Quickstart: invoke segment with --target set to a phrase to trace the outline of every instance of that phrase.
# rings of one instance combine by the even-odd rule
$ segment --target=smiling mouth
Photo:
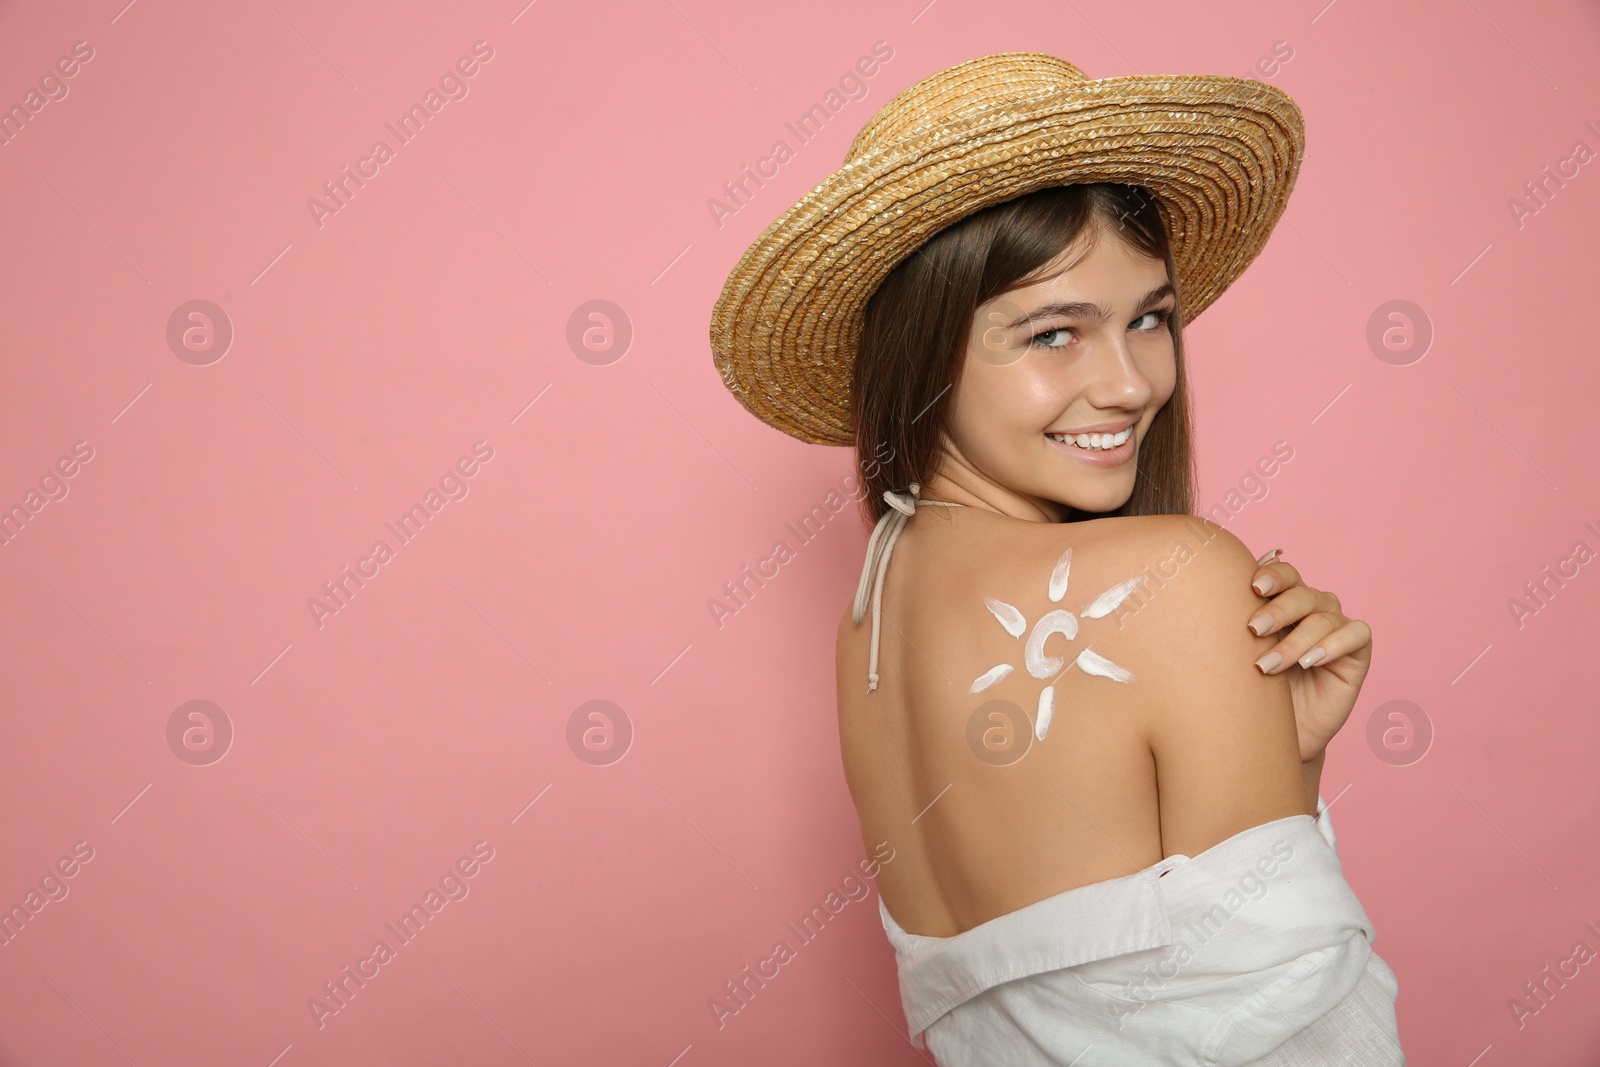
[[[1116,448],[1127,442],[1133,434],[1133,426],[1129,427],[1117,433],[1093,433],[1070,435],[1049,433],[1045,435],[1062,444],[1083,449],[1090,452],[1108,451]]]

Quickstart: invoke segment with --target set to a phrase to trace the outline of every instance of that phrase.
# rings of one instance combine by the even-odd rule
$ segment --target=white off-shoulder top
[[[1394,1005],[1399,987],[1392,971],[1371,947],[1376,932],[1342,872],[1325,803],[1319,796],[1319,814],[1291,816],[1248,829],[1193,857],[1174,855],[1132,875],[1071,889],[944,939],[902,931],[879,897],[880,917],[896,956],[901,996],[913,1044],[931,1051],[941,1067],[1068,1067],[1140,1064],[1282,1067],[1386,1067],[1403,1064]]]

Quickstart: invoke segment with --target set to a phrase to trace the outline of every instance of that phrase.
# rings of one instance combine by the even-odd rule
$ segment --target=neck
[[[1069,509],[1060,503],[1016,493],[988,481],[966,467],[962,466],[935,474],[922,486],[921,495],[924,499],[943,500],[964,505],[968,507],[1026,521],[1049,523],[1060,523],[1066,520]]]

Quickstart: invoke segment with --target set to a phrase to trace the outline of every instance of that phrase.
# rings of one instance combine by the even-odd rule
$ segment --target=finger
[[[1252,577],[1252,586],[1259,595],[1266,596],[1285,591],[1301,583],[1302,579],[1298,571],[1291,565],[1279,559],[1259,567]]]
[[[1339,629],[1343,620],[1324,615],[1314,613],[1304,618],[1294,629],[1284,634],[1281,639],[1256,660],[1256,665],[1265,674],[1276,674],[1294,665],[1314,647],[1327,640]]]
[[[1272,668],[1263,670],[1267,674],[1277,674],[1295,665],[1308,669],[1319,666],[1329,666],[1348,656],[1371,648],[1371,631],[1365,622],[1329,613],[1315,613],[1306,619],[1257,661],[1258,666],[1275,652],[1281,657]],[[1370,660],[1370,652],[1362,660]]]
[[[1349,620],[1314,644],[1307,652],[1296,659],[1304,666],[1332,666],[1349,656],[1360,662],[1363,672],[1371,658],[1372,630],[1362,619]],[[1320,649],[1324,654],[1319,657],[1315,655]]]
[[[1254,611],[1246,623],[1253,633],[1260,636],[1276,632],[1292,625],[1314,612],[1331,610],[1331,605],[1321,591],[1302,585],[1298,585],[1274,596],[1267,603]]]

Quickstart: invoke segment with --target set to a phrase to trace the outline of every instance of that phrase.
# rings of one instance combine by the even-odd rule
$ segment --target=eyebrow
[[[1045,304],[1010,323],[1008,329],[1018,328],[1032,321],[1056,316],[1104,322],[1111,318],[1111,311],[1100,303],[1081,302],[1054,302]],[[1140,300],[1135,310],[1140,316],[1167,297],[1175,295],[1174,287],[1169,281],[1153,289]]]

